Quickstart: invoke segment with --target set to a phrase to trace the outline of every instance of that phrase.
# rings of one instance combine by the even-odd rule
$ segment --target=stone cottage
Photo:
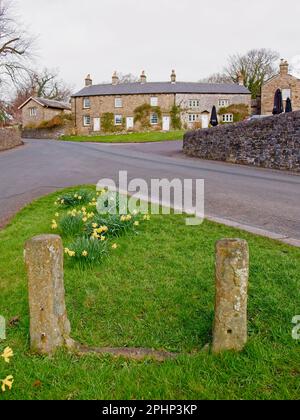
[[[287,98],[291,98],[293,109],[294,111],[300,110],[300,79],[297,78],[289,74],[289,65],[287,61],[281,59],[279,74],[273,77],[264,83],[262,87],[261,106],[261,113],[264,115],[271,115],[273,110],[274,104],[274,98],[276,90],[279,89],[282,91],[283,100],[285,105]]]
[[[58,101],[46,99],[38,97],[29,97],[19,108],[22,112],[22,123],[23,127],[25,127],[33,125],[37,126],[44,121],[50,121],[54,117],[62,113],[71,114],[71,105]]]
[[[78,134],[85,135],[103,132],[102,122],[105,115],[109,114],[113,119],[112,124],[117,131],[137,131],[145,128],[136,122],[135,116],[137,107],[148,107],[149,113],[147,123],[149,129],[168,131],[172,128],[171,110],[176,104],[180,109],[180,117],[184,128],[208,127],[210,114],[214,104],[218,109],[234,105],[243,104],[249,106],[249,114],[251,110],[251,94],[240,79],[239,84],[217,84],[177,82],[174,69],[169,82],[147,82],[146,72],[142,72],[139,82],[131,83],[120,83],[116,71],[112,77],[112,83],[94,85],[89,74],[85,80],[85,87],[77,93],[72,96],[72,111],[75,118],[76,130]],[[223,122],[228,123],[233,121],[233,114],[222,115]]]

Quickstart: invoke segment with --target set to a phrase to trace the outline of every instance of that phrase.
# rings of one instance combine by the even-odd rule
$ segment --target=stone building
[[[279,74],[273,77],[264,83],[262,87],[261,106],[261,113],[264,115],[271,115],[274,107],[274,98],[276,90],[281,89],[285,107],[286,98],[290,98],[292,102],[293,110],[300,110],[300,79],[297,78],[289,74],[289,65],[287,61],[281,60],[280,66],[280,70]]]
[[[85,80],[85,87],[77,93],[72,96],[72,112],[75,117],[76,133],[84,135],[103,132],[102,122],[104,113],[112,115],[114,128],[119,131],[137,131],[145,128],[135,121],[135,111],[137,107],[149,106],[150,112],[148,118],[148,129],[168,131],[172,128],[171,110],[176,104],[180,109],[180,117],[184,128],[208,127],[210,114],[214,104],[219,109],[234,104],[246,104],[251,112],[251,94],[240,79],[240,84],[214,84],[177,82],[174,69],[169,82],[148,82],[144,71],[141,75],[140,81],[133,83],[120,83],[117,74],[113,73],[112,84],[106,84],[94,85],[89,74]],[[222,116],[223,122],[232,122],[234,117],[230,114]]]
[[[44,121],[50,121],[54,117],[62,113],[71,114],[71,106],[68,104],[53,100],[50,100],[38,97],[29,97],[19,108],[22,112],[22,123],[23,127],[34,125],[38,125]]]

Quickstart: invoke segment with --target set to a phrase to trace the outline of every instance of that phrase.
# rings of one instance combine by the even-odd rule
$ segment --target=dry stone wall
[[[260,167],[300,172],[300,111],[296,112],[267,117],[263,119],[250,121],[234,124],[223,125],[213,128],[201,130],[191,131],[185,134],[184,139],[184,153],[188,155],[205,159],[230,162],[233,163],[251,165]]]
[[[23,144],[21,138],[21,134],[19,129],[15,128],[0,128],[0,151],[11,149],[15,147]]]

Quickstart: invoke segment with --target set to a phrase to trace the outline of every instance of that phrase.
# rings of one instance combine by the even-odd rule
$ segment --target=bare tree
[[[71,95],[72,87],[68,85],[60,78],[57,70],[50,70],[46,68],[40,72],[34,71],[29,72],[27,78],[23,82],[18,85],[15,96],[11,102],[9,109],[11,113],[16,121],[21,121],[21,114],[18,108],[23,103],[31,96],[42,97],[48,99],[56,100],[65,102],[69,101]]]
[[[131,73],[124,74],[122,73],[118,73],[119,81],[121,83],[132,83],[140,81],[138,80],[140,79]]]
[[[0,86],[4,84],[8,81],[12,81],[15,85],[23,75],[27,72],[28,62],[31,57],[31,53],[33,44],[33,40],[26,32],[13,16],[12,9],[12,2],[8,2],[7,0],[0,0]]]
[[[277,62],[280,57],[278,52],[268,49],[253,49],[243,55],[237,54],[230,57],[225,72],[231,79],[234,83],[238,82],[239,76],[242,75],[244,79],[244,84],[251,92],[253,98],[256,98],[260,93],[262,84],[277,73]]]
[[[209,76],[200,80],[199,82],[202,83],[215,83],[219,84],[228,83],[234,83],[232,79],[228,74],[224,73],[214,73]]]

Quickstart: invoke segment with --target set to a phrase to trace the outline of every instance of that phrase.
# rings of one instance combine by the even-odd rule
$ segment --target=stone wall
[[[289,170],[300,172],[300,111],[267,118],[234,124],[224,125],[209,129],[193,131],[186,133],[184,137],[184,153],[188,155],[205,159],[230,162],[233,163],[250,165],[274,169]]]
[[[19,129],[15,128],[0,128],[0,151],[11,149],[15,147],[23,144],[22,140],[21,139],[21,134]]]
[[[22,131],[22,138],[27,139],[45,139],[43,140],[49,139],[53,139],[58,140],[61,136],[74,134],[74,125],[72,121],[64,126],[50,129],[43,128],[41,129],[32,129],[24,128]]]

